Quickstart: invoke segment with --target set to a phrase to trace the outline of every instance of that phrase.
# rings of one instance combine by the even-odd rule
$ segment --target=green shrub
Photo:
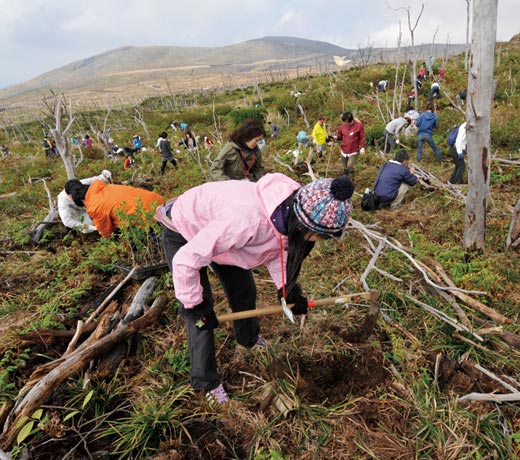
[[[265,122],[266,112],[267,114],[265,107],[255,107],[251,108],[247,108],[239,109],[234,110],[229,113],[230,118],[232,119],[235,127],[239,126],[241,124],[248,119],[256,119]]]

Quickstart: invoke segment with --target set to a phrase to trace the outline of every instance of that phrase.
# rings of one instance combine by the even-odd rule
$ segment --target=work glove
[[[395,141],[398,146],[400,143],[399,139],[395,139],[397,140]]]
[[[109,170],[103,170],[102,173],[102,175],[107,182],[111,182],[112,174]]]
[[[190,309],[182,308],[181,313],[187,321],[191,322],[200,330],[208,330],[216,328],[219,326],[219,322],[211,305],[207,301],[203,301],[203,302]]]
[[[464,159],[464,153],[458,153],[458,159],[460,160]]]
[[[308,314],[308,299],[303,295],[302,290],[299,284],[295,284],[293,288],[287,295],[285,300],[287,304],[295,304],[290,310],[296,315]],[[281,301],[283,294],[283,289],[279,289],[277,295],[279,301]]]

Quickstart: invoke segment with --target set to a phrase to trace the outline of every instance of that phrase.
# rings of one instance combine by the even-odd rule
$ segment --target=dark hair
[[[165,131],[163,131],[160,135],[161,138],[166,139],[168,136],[167,132]]]
[[[65,192],[70,195],[72,191],[75,187],[80,186],[82,185],[81,181],[77,179],[72,179],[68,181],[67,181],[64,187]]]
[[[80,185],[74,186],[71,191],[71,196],[74,202],[77,206],[84,207],[84,203],[85,197],[90,185],[80,183]]]
[[[304,240],[309,231],[300,221],[297,217],[294,211],[294,200],[297,190],[281,204],[289,209],[285,222],[285,227],[284,232],[288,238],[288,244],[286,266],[286,276],[285,285],[287,294],[293,289],[297,282],[303,261],[308,255],[314,246],[315,242]]]
[[[395,158],[399,163],[403,163],[405,161],[409,160],[409,153],[405,150],[401,149],[396,153]]]
[[[342,121],[348,121],[350,123],[352,122],[354,118],[352,113],[348,111],[342,114]]]
[[[430,111],[434,112],[435,108],[435,107],[433,103],[434,102],[428,102],[426,106],[426,111],[432,110]]]
[[[262,122],[258,120],[254,119],[248,119],[240,126],[232,132],[229,136],[229,140],[238,144],[244,144],[254,138],[261,135],[265,137],[266,134],[264,126]]]

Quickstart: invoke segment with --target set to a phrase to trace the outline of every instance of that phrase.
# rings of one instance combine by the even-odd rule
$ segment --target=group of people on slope
[[[162,196],[154,192],[111,183],[111,172],[104,170],[101,175],[81,180],[69,180],[60,196],[60,216],[67,227],[86,232],[97,230],[103,237],[109,237],[120,225],[118,214],[133,214],[139,202],[145,210],[156,209],[156,218],[162,226],[162,245],[172,273],[176,297],[181,304],[180,314],[185,318],[189,344],[191,367],[191,383],[194,388],[205,391],[208,397],[225,404],[229,399],[217,369],[213,331],[218,325],[207,269],[210,265],[223,286],[232,311],[250,310],[256,308],[257,291],[252,269],[265,265],[272,278],[276,297],[293,306],[293,314],[307,314],[308,301],[297,281],[303,261],[311,251],[316,241],[341,237],[351,212],[354,184],[347,176],[318,180],[304,186],[280,173],[264,175],[261,154],[258,144],[265,136],[264,124],[256,120],[248,120],[233,132],[212,166],[211,175],[214,181],[193,188],[167,203]],[[237,342],[247,348],[266,346],[266,340],[261,336],[258,318],[234,321],[233,328]],[[67,220],[66,213],[75,219]]]
[[[329,136],[324,116],[320,116],[314,126],[311,136],[312,136],[318,158],[322,158],[324,149],[328,142],[339,141],[340,143],[342,165],[344,173],[353,179],[355,174],[355,164],[358,154],[364,155],[366,150],[366,141],[364,128],[361,122],[355,118],[351,112],[347,111],[342,114],[341,118],[342,122],[335,136]],[[298,145],[307,145],[307,139],[305,131],[300,131],[297,136]]]
[[[257,120],[248,120],[231,133],[229,139],[213,162],[209,173],[213,181],[195,187],[168,201],[155,192],[110,183],[111,175],[107,170],[95,178],[68,181],[61,200],[68,206],[87,213],[80,217],[82,231],[98,230],[103,237],[109,237],[119,226],[118,209],[127,214],[135,212],[138,201],[146,210],[155,209],[155,217],[162,227],[162,245],[172,275],[176,297],[181,306],[179,311],[185,320],[188,339],[191,368],[191,385],[196,389],[204,391],[209,398],[221,404],[228,402],[229,397],[218,372],[213,331],[219,324],[214,309],[212,290],[207,271],[210,266],[222,285],[232,312],[256,309],[257,290],[252,269],[264,265],[270,274],[278,300],[294,305],[293,314],[308,314],[308,301],[297,281],[304,259],[308,256],[316,241],[341,238],[351,212],[354,184],[351,178],[357,154],[365,154],[366,143],[363,125],[349,112],[344,112],[336,138],[340,143],[345,175],[332,179],[322,179],[303,185],[280,173],[264,174],[261,151],[257,145],[267,136],[263,124]],[[374,188],[383,203],[395,208],[400,204],[408,187],[418,182],[413,169],[408,167],[409,153],[400,149],[394,159],[381,166]],[[260,324],[256,317],[233,322],[235,341],[247,348],[266,347],[267,341],[260,333]],[[321,116],[312,134],[317,146],[327,142],[325,121]],[[318,132],[325,130],[325,140]],[[168,144],[167,136],[160,136]],[[78,228],[74,223],[66,226]]]

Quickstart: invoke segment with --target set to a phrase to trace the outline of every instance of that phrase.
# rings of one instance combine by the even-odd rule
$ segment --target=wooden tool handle
[[[371,290],[368,292],[364,292],[345,295],[337,297],[331,297],[308,301],[309,308],[320,306],[335,304],[342,304],[363,299],[369,300],[372,302],[376,302],[378,298],[379,294],[377,290]],[[282,313],[283,309],[281,305],[274,305],[264,308],[244,311],[225,314],[218,317],[218,321],[221,322],[231,321],[274,314]],[[287,307],[292,308],[295,304],[288,304]]]

